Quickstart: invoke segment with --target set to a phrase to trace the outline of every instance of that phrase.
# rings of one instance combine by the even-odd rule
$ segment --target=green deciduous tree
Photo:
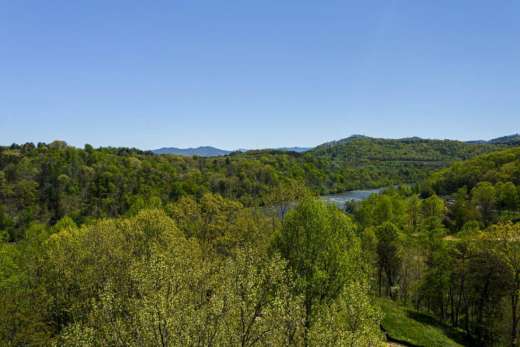
[[[281,232],[276,242],[276,246],[287,261],[289,266],[296,274],[298,291],[303,297],[305,312],[305,346],[310,343],[309,333],[313,325],[318,309],[321,305],[328,304],[336,299],[349,281],[355,281],[355,277],[359,274],[360,242],[354,234],[354,227],[352,221],[334,206],[327,205],[318,200],[308,198],[304,200],[293,210],[288,213],[283,223]]]
[[[348,283],[336,300],[329,305],[320,307],[320,312],[310,332],[310,337],[311,345],[316,346],[372,346],[383,346],[382,335],[378,324],[382,319],[382,314],[379,309],[366,294],[369,286],[361,281]]]
[[[478,209],[480,213],[483,224],[487,226],[493,222],[495,214],[496,202],[496,191],[494,187],[491,183],[487,182],[480,182],[471,192],[472,202]]]
[[[505,183],[501,182],[496,185],[497,207],[501,209],[510,210],[515,210],[518,208],[520,200],[519,199],[517,188],[512,182],[507,182]]]
[[[520,225],[508,223],[503,225],[494,226],[491,231],[487,236],[492,250],[503,262],[509,270],[510,279],[508,288],[510,300],[511,312],[511,347],[517,347],[520,343],[519,339],[520,305]]]
[[[378,287],[379,295],[382,296],[383,276],[386,280],[387,286],[387,295],[395,299],[396,295],[394,291],[399,280],[402,257],[401,240],[401,233],[397,227],[389,221],[376,228],[376,233],[378,240],[377,248],[378,264]]]

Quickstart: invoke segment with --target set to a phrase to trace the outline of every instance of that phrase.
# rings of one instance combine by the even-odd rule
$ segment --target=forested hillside
[[[312,150],[312,153],[317,156],[330,158],[340,162],[344,161],[356,164],[360,164],[370,161],[398,161],[405,162],[409,161],[445,163],[457,159],[461,160],[470,158],[488,151],[499,148],[495,146],[476,146],[463,142],[451,140],[434,140],[417,138],[389,139],[384,139],[372,138],[359,135],[355,135],[348,138],[341,140],[323,144]]]
[[[520,1],[214,1],[0,1],[0,311],[0,347],[520,347]]]
[[[119,216],[146,206],[157,206],[187,195],[200,198],[205,192],[214,192],[249,205],[260,205],[271,190],[295,180],[303,180],[305,172],[288,154],[229,157],[216,159],[192,157],[160,156],[132,149],[116,148],[94,149],[88,145],[83,149],[73,148],[59,141],[49,144],[15,146],[0,148],[0,229],[8,231],[10,240],[22,238],[26,226],[35,221],[51,225],[66,215],[79,224],[91,218]]]
[[[429,180],[429,184],[437,193],[444,194],[448,194],[453,193],[464,186],[471,190],[474,187],[480,182],[486,181],[494,184],[511,182],[516,185],[520,185],[520,147],[513,148],[497,151],[462,162],[458,162],[445,169],[435,173]]]
[[[52,225],[65,216],[70,217],[79,224],[89,218],[115,217],[144,206],[158,206],[186,195],[200,197],[207,192],[217,193],[226,198],[238,200],[247,206],[256,206],[276,203],[273,193],[307,187],[317,194],[361,188],[379,187],[408,182],[414,182],[425,177],[435,169],[457,159],[465,158],[493,149],[493,145],[473,145],[452,141],[408,140],[382,140],[363,138],[353,138],[333,144],[327,144],[305,154],[272,150],[237,153],[227,157],[209,158],[204,157],[156,156],[150,152],[121,148],[104,148],[96,149],[88,145],[83,149],[74,148],[58,141],[48,144],[29,144],[0,147],[0,230],[6,230],[11,240],[19,239],[28,225],[34,221]]]
[[[433,174],[423,183],[420,196],[408,188],[392,189],[359,203],[353,203],[348,208],[363,232],[366,247],[372,249],[375,281],[379,296],[385,297],[419,313],[410,313],[406,319],[416,316],[422,321],[429,321],[428,317],[419,318],[422,313],[433,316],[441,323],[466,332],[468,338],[474,340],[468,345],[483,346],[518,346],[519,317],[520,307],[520,148],[510,148],[481,155],[468,160],[457,162]],[[389,332],[401,337],[406,336],[412,341],[422,340],[429,335],[424,331],[409,330],[392,316],[383,322]]]
[[[385,305],[386,317],[382,324],[391,337],[425,346],[437,346],[450,345],[437,336],[443,326],[450,325],[455,331],[464,331],[467,337],[458,340],[459,344],[470,346],[518,346],[520,278],[520,224],[511,222],[506,215],[500,222],[486,214],[485,205],[488,201],[477,191],[452,204],[435,195],[422,199],[410,189],[389,190],[381,195],[374,195],[362,202],[352,204],[349,208],[359,228],[366,253],[371,255],[373,288],[379,297],[386,298],[399,305],[403,311],[398,314],[395,308]],[[397,315],[401,315],[408,323],[398,321]],[[502,214],[499,208],[492,216]],[[453,218],[462,215],[461,221]]]
[[[407,140],[393,141],[356,138],[336,145],[352,152],[346,156],[331,144],[304,154],[275,151],[257,151],[216,158],[161,156],[129,148],[74,148],[62,143],[1,147],[0,153],[0,344],[8,346],[239,346],[378,346],[384,342],[383,326],[389,336],[405,337],[410,341],[433,341],[472,346],[517,346],[520,284],[520,224],[514,224],[520,212],[518,148],[504,149],[452,164],[421,183],[410,178],[426,176],[436,167],[495,148],[488,145],[471,145],[440,141]],[[343,186],[366,187],[381,183],[400,184],[362,202],[347,204],[343,210],[315,199],[318,193]],[[403,316],[413,331],[404,331],[398,317]],[[444,333],[458,332],[456,341]]]
[[[489,143],[498,144],[502,144],[513,145],[515,146],[520,145],[520,134],[512,134],[514,135],[504,136],[490,140]]]
[[[357,135],[342,140],[327,143],[317,147],[306,154],[307,158],[317,161],[316,165],[326,174],[324,180],[331,191],[339,191],[353,189],[360,187],[379,187],[407,182],[411,183],[425,179],[434,171],[447,165],[454,160],[464,160],[499,148],[498,146],[489,144],[470,144],[458,141],[446,140],[429,140],[417,138],[399,139],[379,139],[366,137]]]
[[[423,186],[423,194],[429,194],[435,192],[448,198],[452,206],[451,213],[446,217],[451,230],[461,229],[465,224],[476,220],[487,226],[499,221],[510,220],[518,221],[520,217],[520,148],[516,147],[490,153],[462,162],[455,163],[448,168],[441,170],[430,177]]]

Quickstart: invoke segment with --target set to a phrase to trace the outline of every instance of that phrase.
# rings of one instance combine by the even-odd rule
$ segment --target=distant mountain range
[[[295,152],[300,153],[306,152],[312,149],[311,147],[282,147],[280,148],[275,148],[275,150],[291,152]]]
[[[496,138],[489,141],[489,143],[496,144],[501,144],[516,145],[520,145],[520,134],[516,134],[512,135]]]
[[[202,147],[189,148],[165,147],[151,151],[155,154],[168,154],[184,156],[198,156],[205,157],[224,156],[234,152],[246,152],[252,149],[238,149],[234,151],[221,149],[210,146],[200,146]],[[353,142],[361,139],[372,140],[386,140],[372,138],[362,135],[353,135],[347,138],[326,143],[314,148],[306,147],[285,147],[270,149],[275,150],[301,153],[316,149],[327,147],[336,146]],[[483,144],[506,145],[520,145],[520,134],[514,134],[512,135],[500,137],[489,140],[483,140],[465,141],[469,144]],[[424,139],[417,137],[410,137],[396,140],[396,141],[409,142],[424,141]]]
[[[187,148],[165,147],[159,149],[153,150],[152,152],[159,155],[162,154],[170,154],[184,156],[201,156],[205,157],[222,156],[229,154],[231,151],[221,149],[210,146],[203,146],[195,148]]]
[[[392,140],[404,142],[409,142],[431,140],[438,140],[436,139],[427,139],[419,137],[410,137],[395,139],[382,139],[370,137],[362,135],[353,135],[346,138],[325,143],[316,147],[326,146],[330,146],[345,143],[349,143],[359,139],[376,140]],[[484,144],[507,145],[520,145],[520,133],[511,135],[500,137],[489,140],[475,140],[465,141],[465,143],[472,144]],[[450,140],[453,141],[458,141],[456,140]]]
[[[487,144],[508,145],[520,145],[520,134],[514,134],[512,135],[495,138],[487,141],[483,140],[469,141],[466,142],[468,143],[481,144],[489,143]]]
[[[221,149],[210,146],[200,146],[202,147],[189,148],[165,147],[151,151],[158,155],[164,154],[168,154],[184,156],[199,156],[206,157],[223,156],[232,153],[233,151]],[[283,147],[281,148],[277,148],[274,150],[293,152],[303,153],[311,149],[306,147]],[[235,151],[244,152],[249,151],[249,149],[239,149]]]

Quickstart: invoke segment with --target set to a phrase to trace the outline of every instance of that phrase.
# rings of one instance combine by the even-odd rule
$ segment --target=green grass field
[[[389,300],[382,299],[378,301],[384,313],[383,326],[389,337],[398,341],[409,344],[413,346],[430,347],[451,347],[472,346],[463,333],[438,322],[431,317],[408,308],[400,306]]]

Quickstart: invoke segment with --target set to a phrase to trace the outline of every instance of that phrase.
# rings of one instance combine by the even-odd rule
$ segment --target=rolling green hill
[[[304,154],[304,158],[314,163],[325,175],[326,188],[330,191],[339,191],[360,188],[379,187],[387,185],[416,182],[426,178],[435,171],[448,165],[453,161],[466,159],[501,148],[497,145],[489,144],[468,143],[450,140],[432,140],[416,138],[396,139],[383,139],[371,138],[357,135],[345,139],[324,144]]]
[[[464,160],[496,149],[500,147],[490,144],[474,144],[451,140],[434,140],[417,138],[417,137],[398,139],[383,139],[373,138],[357,135],[348,138],[323,144],[308,152],[311,155],[330,159],[336,162],[344,162],[356,165],[374,161],[385,162],[412,162],[435,163],[440,165],[453,160]]]
[[[187,157],[172,155],[158,156],[148,152],[125,148],[94,148],[88,144],[82,149],[72,147],[61,141],[50,143],[15,145],[0,148],[0,229],[7,230],[12,238],[32,221],[36,220],[45,224],[52,224],[65,216],[71,216],[78,223],[90,217],[113,217],[121,215],[138,206],[170,202],[187,195],[199,197],[206,192],[217,193],[226,198],[237,200],[248,206],[270,203],[269,195],[276,189],[295,185],[307,188],[317,194],[392,185],[419,181],[438,169],[455,160],[468,158],[498,148],[494,145],[484,144],[470,144],[454,141],[412,139],[388,140],[359,137],[353,137],[322,145],[306,153],[287,152],[275,150],[249,151],[245,153],[235,152],[227,156],[213,157]]]
[[[469,160],[457,162],[450,166],[433,174],[428,183],[438,194],[450,194],[455,192],[460,188],[465,186],[470,190],[480,182],[486,181],[495,184],[501,182],[511,182],[516,185],[520,185],[520,147],[514,147],[500,150],[478,156]]]

